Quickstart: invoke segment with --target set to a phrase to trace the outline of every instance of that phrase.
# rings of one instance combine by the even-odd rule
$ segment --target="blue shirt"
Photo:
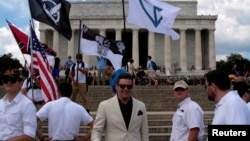
[[[113,75],[110,79],[109,82],[113,93],[117,93],[116,86],[117,81],[119,76],[122,74],[126,73],[127,71],[124,69],[119,69],[115,71]]]
[[[73,61],[72,60],[68,60],[65,62],[66,68],[66,69],[70,69],[71,65],[72,67]]]
[[[105,68],[106,63],[106,59],[102,57],[97,57],[98,62],[98,66],[97,66],[99,70],[100,68],[100,70]]]

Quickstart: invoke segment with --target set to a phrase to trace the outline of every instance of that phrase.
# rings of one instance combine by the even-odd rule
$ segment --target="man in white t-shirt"
[[[208,99],[215,102],[215,108],[214,115],[212,123],[212,125],[230,125],[228,124],[235,125],[249,125],[250,123],[250,113],[248,108],[246,104],[238,94],[237,91],[231,91],[231,82],[227,74],[219,70],[213,70],[204,75],[206,80],[205,85],[206,92],[208,96]]]
[[[87,110],[88,112],[87,92],[87,83],[86,85],[87,76],[89,69],[87,68],[89,68],[87,63],[82,61],[82,54],[78,53],[80,54],[76,54],[76,58],[77,62],[72,65],[70,69],[69,75],[72,81],[72,85],[73,89],[71,97],[72,100],[75,101],[78,93],[79,93],[82,99],[82,103],[83,105]]]

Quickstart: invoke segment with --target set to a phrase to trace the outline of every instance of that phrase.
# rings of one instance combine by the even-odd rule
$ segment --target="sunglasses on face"
[[[3,76],[2,79],[5,84],[7,84],[9,82],[13,84],[17,82],[17,78],[12,76]]]
[[[176,88],[175,91],[185,91],[187,89],[181,88]]]
[[[122,89],[126,89],[124,88],[127,87],[127,89],[132,89],[133,85],[132,85],[118,84],[120,85],[118,86]]]

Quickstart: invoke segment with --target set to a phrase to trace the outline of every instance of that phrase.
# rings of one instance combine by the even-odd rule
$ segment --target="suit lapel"
[[[138,109],[137,111],[138,107],[138,104],[134,98],[132,97],[131,96],[133,104],[132,108],[132,112],[130,120],[129,127],[128,129],[130,129],[132,125],[137,124],[132,122],[134,122],[137,115]]]

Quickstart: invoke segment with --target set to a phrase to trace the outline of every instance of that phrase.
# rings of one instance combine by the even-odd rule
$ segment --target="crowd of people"
[[[96,116],[92,117],[89,110],[89,104],[87,98],[87,86],[89,71],[89,65],[83,61],[81,54],[76,54],[76,62],[70,62],[71,57],[65,62],[66,76],[65,81],[61,81],[57,79],[58,70],[53,71],[55,80],[58,85],[58,91],[59,98],[48,103],[44,103],[39,82],[39,74],[30,72],[29,76],[24,80],[21,71],[14,69],[9,69],[4,72],[2,78],[4,87],[6,94],[0,101],[0,139],[8,141],[33,141],[36,137],[42,141],[60,141],[65,140],[70,141],[74,141],[78,140],[79,129],[82,124],[90,127],[82,140],[100,141],[103,137],[103,133],[105,133],[104,137],[106,141],[111,141],[115,140],[122,141],[149,141],[149,131],[146,106],[144,102],[139,100],[134,96],[133,89],[136,83],[136,75],[143,72],[140,68],[136,71],[133,65],[134,60],[130,59],[126,68],[116,70],[111,66],[105,64],[106,60],[98,57],[97,60],[100,64],[98,67],[98,72],[103,75],[98,76],[97,80],[100,80],[98,85],[104,84],[103,74],[108,81],[111,89],[111,97],[99,103],[97,110]],[[211,125],[250,125],[250,88],[246,78],[240,76],[232,81],[226,73],[219,70],[211,70],[205,74],[202,80],[202,84],[204,84],[208,100],[215,102],[214,116]],[[170,137],[170,141],[177,141],[181,140],[190,141],[202,141],[204,136],[204,113],[202,108],[196,101],[192,100],[190,96],[192,92],[188,87],[196,82],[188,77],[172,80],[167,77],[166,83],[173,86],[173,94],[176,99],[178,107],[175,112],[172,118],[172,129]],[[148,55],[147,69],[149,74],[145,74],[148,80],[146,85],[159,85],[159,80],[155,79],[155,71],[150,63],[151,57]],[[41,128],[41,121],[48,121],[48,136],[43,135]],[[82,99],[81,104],[75,103],[78,93]],[[56,65],[56,69],[60,68],[60,59],[58,59]]]

